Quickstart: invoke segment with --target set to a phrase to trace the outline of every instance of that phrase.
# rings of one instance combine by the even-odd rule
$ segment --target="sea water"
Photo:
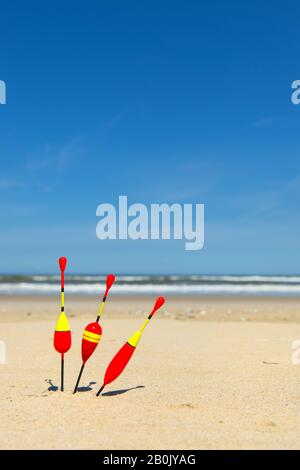
[[[173,295],[234,295],[291,296],[300,296],[300,276],[233,275],[139,275],[119,275],[114,286],[114,295],[144,295],[148,294]],[[60,289],[60,277],[55,275],[37,275],[15,276],[1,275],[0,280],[0,295],[57,295]],[[66,280],[66,289],[70,295],[99,295],[101,288],[105,283],[106,275],[67,275]]]

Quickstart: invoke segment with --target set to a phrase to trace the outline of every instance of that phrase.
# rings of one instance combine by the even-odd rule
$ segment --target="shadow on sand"
[[[146,386],[141,385],[137,386],[125,389],[116,390],[105,392],[104,392],[100,395],[104,397],[107,396],[114,396],[123,394],[131,390],[142,388],[146,388],[144,387]]]
[[[58,390],[58,386],[54,385],[52,381],[52,379],[45,379],[45,382],[49,384],[50,386],[48,387],[48,391],[52,391],[53,392]]]
[[[84,386],[78,387],[77,392],[87,392],[93,390],[92,384],[93,385],[94,385],[98,382],[91,382],[86,386]]]
[[[77,390],[79,392],[87,392],[93,390],[92,385],[94,385],[97,383],[95,382],[90,382],[88,385],[79,387]],[[45,382],[49,384],[48,391],[54,392],[58,391],[58,386],[54,385],[52,381],[52,379],[45,379]]]
[[[135,386],[130,388],[124,389],[115,390],[101,393],[101,396],[105,397],[121,395],[135,389],[145,388],[145,386],[141,385],[137,386]],[[88,392],[93,390],[92,384],[93,385],[94,385],[98,382],[90,382],[88,385],[79,387],[76,391],[80,393],[83,392]],[[52,381],[52,379],[45,379],[45,383],[49,384],[48,391],[53,392],[59,391],[58,390],[58,386],[54,385]]]

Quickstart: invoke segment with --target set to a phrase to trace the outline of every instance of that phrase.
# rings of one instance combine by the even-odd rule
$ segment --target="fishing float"
[[[106,370],[102,386],[96,394],[97,398],[101,393],[106,385],[110,384],[112,382],[121,374],[127,365],[133,354],[141,338],[143,332],[146,327],[156,311],[165,303],[164,297],[158,297],[151,312],[143,324],[142,327],[133,334],[116,354],[108,366]]]
[[[110,289],[115,281],[115,277],[113,274],[109,274],[106,279],[106,289],[101,303],[98,311],[96,321],[91,323],[86,326],[83,333],[81,349],[82,360],[82,364],[75,387],[73,393],[74,394],[76,393],[78,388],[85,365],[87,361],[93,353],[98,345],[100,341],[102,334],[102,329],[99,322],[103,309],[106,300]]]
[[[67,263],[67,257],[59,257],[59,264],[61,275],[61,312],[58,319],[55,330],[54,335],[54,347],[57,352],[61,354],[61,391],[64,391],[64,356],[66,352],[68,352],[71,347],[71,333],[69,323],[66,315],[64,309],[64,274]]]

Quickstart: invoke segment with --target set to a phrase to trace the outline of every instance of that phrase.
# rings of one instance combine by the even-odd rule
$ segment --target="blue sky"
[[[70,272],[165,273],[300,273],[300,137],[300,107],[291,104],[291,82],[300,78],[299,1],[271,2],[205,1],[73,1],[29,2],[2,2],[0,38],[0,78],[7,84],[7,104],[0,106],[0,217],[0,273],[56,272],[58,256],[65,255],[70,258]],[[127,194],[130,203],[180,202],[205,203],[205,248],[198,252],[186,252],[183,241],[101,241],[96,238],[96,206],[103,202],[116,203],[119,194]]]

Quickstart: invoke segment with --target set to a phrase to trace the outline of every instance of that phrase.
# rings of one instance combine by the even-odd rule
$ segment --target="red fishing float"
[[[54,347],[61,355],[61,391],[65,390],[64,389],[64,354],[70,350],[71,346],[71,333],[69,323],[64,310],[64,274],[67,262],[67,259],[64,257],[59,258],[59,263],[61,274],[61,312],[58,319],[55,330],[54,337]]]
[[[158,297],[152,310],[148,317],[140,329],[135,332],[127,341],[117,353],[111,361],[106,370],[103,382],[103,384],[97,393],[97,396],[99,396],[105,386],[114,381],[122,372],[125,368],[132,356],[141,338],[143,332],[145,328],[154,314],[165,302],[164,297]]]
[[[94,322],[87,325],[84,331],[82,341],[82,347],[81,351],[82,355],[82,362],[85,363],[93,353],[97,346],[100,341],[102,333],[102,329],[98,322]]]
[[[97,316],[96,321],[87,325],[83,333],[82,342],[81,352],[82,356],[82,364],[76,384],[73,393],[75,394],[78,388],[85,365],[86,361],[88,360],[95,350],[99,343],[102,335],[102,329],[99,323],[103,308],[110,289],[113,284],[115,280],[115,276],[113,274],[109,274],[106,279],[106,289],[100,306],[98,312]]]

